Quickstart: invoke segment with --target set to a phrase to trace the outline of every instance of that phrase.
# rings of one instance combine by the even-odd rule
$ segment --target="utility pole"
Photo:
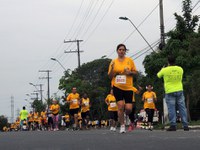
[[[14,98],[15,97],[11,96],[11,121],[13,124],[14,120]]]
[[[39,72],[47,72],[47,77],[39,78],[42,79],[47,79],[48,88],[47,89],[47,97],[48,95],[47,104],[48,104],[50,100],[50,79],[49,72],[50,74],[51,70],[39,70]]]
[[[30,94],[32,95],[36,95],[36,98],[33,100],[38,100],[39,99],[38,96],[38,91],[33,91],[35,92]]]
[[[37,90],[40,94],[40,100],[42,101],[43,100],[43,96],[42,92],[43,92],[42,88],[43,84],[37,84],[34,86],[39,86],[40,88],[41,89]]]
[[[20,115],[20,110],[21,109],[17,108],[16,113],[16,117],[19,117]]]
[[[42,88],[43,84],[39,84],[40,88],[39,92],[40,90],[41,101],[43,101],[43,96],[42,92],[43,92]]]
[[[78,67],[80,67],[80,52],[84,52],[79,50],[81,49],[79,47],[81,46],[78,44],[84,40],[76,40],[70,41],[72,40],[66,41],[64,39],[64,43],[68,43],[75,42],[77,43],[77,49],[78,50],[74,51],[69,50],[71,51],[65,51],[65,53],[78,53]]]
[[[163,6],[163,0],[159,0],[159,4],[160,10],[159,8],[160,12],[160,27],[161,35],[160,40],[161,38],[161,42],[159,46],[159,47],[162,51],[162,49],[165,45],[165,38],[164,25],[164,21]]]
[[[43,97],[42,92],[43,92],[42,88],[43,84],[36,84],[36,85],[32,83],[29,83],[29,84],[34,86],[37,91],[40,92],[41,100],[42,102]],[[40,86],[40,90],[36,87],[39,86]]]

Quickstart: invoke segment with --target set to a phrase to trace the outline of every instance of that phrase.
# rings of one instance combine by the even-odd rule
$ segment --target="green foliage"
[[[32,109],[33,107],[35,111],[38,112],[44,111],[46,107],[46,103],[45,105],[41,100],[36,100],[38,99],[34,100],[32,104]]]
[[[7,126],[8,125],[8,121],[6,117],[2,116],[0,116],[0,131],[2,131],[4,126]]]
[[[80,66],[82,67],[78,68],[70,73],[70,70],[67,71],[63,77],[61,77],[59,87],[60,90],[64,90],[65,92],[65,96],[67,96],[71,91],[72,87],[77,87],[78,93],[80,93],[82,97],[83,93],[87,93],[91,101],[92,105],[91,109],[92,117],[104,118],[105,116],[104,115],[107,109],[106,104],[105,106],[104,100],[110,89],[110,81],[107,74],[109,64],[111,60],[103,57],[103,58],[92,61],[82,65]],[[68,105],[66,104],[63,106],[61,106],[61,111],[62,109],[63,113],[67,111],[68,109]]]

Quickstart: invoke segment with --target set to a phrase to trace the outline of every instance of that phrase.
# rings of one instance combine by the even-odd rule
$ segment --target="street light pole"
[[[51,60],[58,62],[62,68],[66,71],[66,69],[60,62],[60,61],[55,58],[51,58]]]
[[[36,85],[30,82],[29,84],[35,87],[35,88],[38,92],[39,90],[36,86]]]
[[[36,85],[32,83],[28,83],[33,86],[34,86],[37,91],[40,92],[41,102],[43,100],[42,89],[42,84]],[[40,90],[36,87],[39,86],[40,86]]]
[[[148,45],[153,52],[155,52],[149,43],[138,29],[130,19],[126,17],[119,17],[119,19],[124,20],[128,20],[134,27],[144,40]]]

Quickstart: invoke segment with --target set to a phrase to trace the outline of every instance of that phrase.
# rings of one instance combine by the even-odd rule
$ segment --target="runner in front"
[[[67,103],[71,104],[70,105],[70,112],[71,118],[72,118],[74,122],[73,126],[73,130],[77,130],[78,128],[78,124],[79,126],[78,121],[78,113],[80,105],[80,97],[78,92],[77,94],[77,90],[76,87],[73,87],[72,89],[72,93],[69,94],[66,99]]]

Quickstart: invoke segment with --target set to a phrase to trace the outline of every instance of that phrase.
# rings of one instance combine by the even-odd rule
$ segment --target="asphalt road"
[[[118,132],[112,132],[107,129],[95,129],[97,130],[77,131],[33,131],[13,132],[9,132],[5,133],[0,131],[0,150],[200,150],[200,130],[193,130],[187,131],[179,130],[175,132],[170,132],[157,130],[151,131],[137,129],[132,132],[121,134],[117,131]]]

